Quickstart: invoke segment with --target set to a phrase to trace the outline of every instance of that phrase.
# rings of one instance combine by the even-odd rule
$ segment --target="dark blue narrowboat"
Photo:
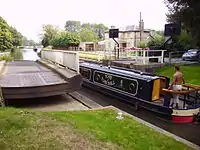
[[[169,86],[170,80],[168,77],[162,76],[141,72],[137,70],[130,70],[99,65],[95,64],[87,63],[80,63],[80,73],[83,78],[83,86],[85,86],[99,91],[103,93],[117,98],[121,100],[136,105],[134,106],[139,106],[155,112],[167,116],[172,116],[174,112],[177,114],[181,114],[177,110],[175,111],[171,108],[169,108],[170,97],[173,91],[167,90]],[[196,87],[194,91],[199,91]],[[195,107],[196,112],[198,109],[198,107]],[[186,101],[185,95],[184,100]],[[186,103],[183,104],[186,105]]]

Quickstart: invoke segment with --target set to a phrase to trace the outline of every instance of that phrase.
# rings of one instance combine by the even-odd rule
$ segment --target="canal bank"
[[[190,124],[178,125],[177,124],[173,125],[173,124],[164,120],[158,119],[154,114],[150,114],[147,110],[143,112],[140,111],[133,115],[137,115],[144,120],[145,116],[147,120],[147,122],[153,122],[154,125],[159,126],[170,132],[175,133],[175,134],[193,142],[199,144],[198,142],[200,141],[199,138],[199,125]],[[83,95],[87,95],[88,97],[93,96],[95,96],[91,98],[94,101],[99,101],[97,102],[106,104],[111,103],[108,105],[116,105],[117,108],[119,108],[123,106],[123,108],[125,112],[130,111],[133,113],[134,112],[133,109],[129,110],[128,107],[129,107],[128,104],[122,103],[119,101],[115,99],[109,98],[111,97],[104,96],[100,94],[97,96],[96,94],[96,98],[93,91],[87,89],[87,93],[83,93]],[[25,56],[26,57],[22,59],[29,60],[35,60],[37,57],[37,53],[31,49],[29,50],[23,50],[23,56]],[[41,103],[39,100],[37,103]],[[41,106],[44,107],[49,107],[47,106]],[[181,131],[179,130],[181,127]],[[81,90],[83,90],[82,88]],[[105,98],[102,98],[103,97]]]

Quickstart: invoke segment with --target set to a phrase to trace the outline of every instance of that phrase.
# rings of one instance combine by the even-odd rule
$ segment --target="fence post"
[[[171,65],[171,62],[172,52],[169,52],[169,65]]]
[[[146,64],[146,58],[145,54],[146,54],[144,50],[143,51],[143,64]]]
[[[161,61],[161,63],[164,63],[164,50],[162,50]]]

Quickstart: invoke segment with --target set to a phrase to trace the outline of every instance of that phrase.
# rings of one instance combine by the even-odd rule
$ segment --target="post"
[[[164,50],[162,50],[161,59],[161,63],[164,63]]]
[[[142,40],[142,24],[141,15],[141,11],[140,14],[140,21],[139,25],[140,31],[140,43]]]
[[[117,45],[118,55],[118,60],[119,58],[119,44],[113,37],[114,42],[115,41]]]
[[[146,54],[144,49],[143,51],[143,64],[146,64],[146,55],[144,54]]]
[[[171,59],[172,55],[170,51],[169,53],[169,65],[171,65]]]
[[[138,50],[136,50],[136,64],[138,61]]]

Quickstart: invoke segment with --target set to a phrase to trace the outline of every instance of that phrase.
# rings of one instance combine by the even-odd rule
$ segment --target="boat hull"
[[[83,78],[83,86],[90,88],[94,90],[110,96],[116,98],[116,99],[127,103],[127,104],[134,105],[136,110],[140,107],[142,107],[146,109],[156,113],[156,114],[164,116],[173,121],[171,122],[182,123],[187,123],[192,122],[196,113],[200,112],[199,106],[195,106],[194,108],[188,108],[185,110],[175,110],[169,107],[170,100],[172,95],[168,93],[163,93],[163,89],[168,89],[169,85],[169,78],[141,72],[135,71],[130,71],[122,69],[119,69],[92,64],[86,63],[82,63],[80,66],[80,73]]]
[[[91,89],[102,93],[103,94],[113,97],[121,101],[126,102],[126,103],[131,105],[133,104],[151,111],[160,115],[163,115],[169,118],[171,118],[171,114],[173,113],[173,110],[170,108],[159,105],[154,104],[156,103],[145,101],[146,100],[137,99],[139,98],[129,96],[123,93],[118,92],[107,89],[104,88],[106,87],[101,87],[98,85],[89,81],[83,79],[83,86],[87,87]]]

